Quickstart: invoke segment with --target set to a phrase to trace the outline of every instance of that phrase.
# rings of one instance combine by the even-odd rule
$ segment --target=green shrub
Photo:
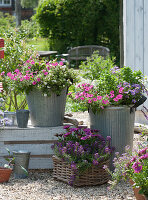
[[[55,49],[62,53],[66,52],[70,48],[76,46],[93,44],[106,46],[110,48],[113,55],[119,57],[119,0],[99,0],[101,1],[91,0],[46,0],[40,3],[37,9],[36,15],[35,16],[41,27],[41,31],[42,35],[49,38],[50,47],[55,50]]]

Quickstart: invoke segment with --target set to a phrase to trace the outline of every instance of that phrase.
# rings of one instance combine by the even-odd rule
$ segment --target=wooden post
[[[0,59],[4,58],[4,50],[2,49],[1,51],[1,48],[5,47],[4,46],[4,39],[0,38],[0,55]]]

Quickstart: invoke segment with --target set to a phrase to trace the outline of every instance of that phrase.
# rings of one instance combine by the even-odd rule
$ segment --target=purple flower
[[[100,157],[98,153],[95,153],[94,156],[95,159],[98,159]]]
[[[108,167],[109,166],[105,165],[104,164],[103,169],[108,169]]]
[[[66,125],[65,127],[64,125],[64,129],[66,129],[70,128],[70,125]]]
[[[132,166],[133,170],[134,168],[134,173],[140,173],[142,169],[142,167],[141,163],[137,161],[138,162],[135,162]]]
[[[148,157],[148,153],[147,153],[143,155],[138,159],[140,160],[147,159]]]
[[[97,160],[93,160],[93,165],[98,165],[99,163]]]
[[[148,148],[147,147],[143,149],[138,152],[138,155],[141,155],[145,154]]]
[[[107,141],[111,141],[111,136],[107,136],[106,139]]]
[[[86,140],[90,138],[90,136],[88,135],[80,138],[82,139],[80,140]]]
[[[71,133],[72,132],[68,132],[64,134],[64,137],[66,137],[70,135]]]

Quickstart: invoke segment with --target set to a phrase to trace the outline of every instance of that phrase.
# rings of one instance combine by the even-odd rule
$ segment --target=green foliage
[[[63,53],[66,52],[68,48],[81,45],[90,45],[94,44],[106,46],[110,48],[112,52],[112,54],[119,58],[119,2],[116,0],[98,0],[100,1],[92,0],[45,0],[40,3],[37,9],[36,17],[41,27],[41,31],[44,36],[49,37],[50,46],[53,49],[57,49],[58,51]]]
[[[15,17],[7,13],[5,14],[1,12],[0,13],[0,38],[3,34],[3,33],[8,31],[10,27],[15,27],[15,22],[14,21]]]
[[[24,9],[24,7],[27,8],[32,8],[33,6],[33,8],[37,7],[39,0],[21,0],[21,5]]]
[[[13,106],[16,109],[18,109],[24,100],[23,98],[22,101],[19,106],[17,102],[18,102],[17,97],[18,93],[15,91],[11,91],[5,77],[9,71],[11,71],[15,70],[16,66],[18,66],[22,64],[24,60],[28,59],[30,56],[34,54],[31,46],[28,46],[26,43],[26,33],[21,31],[20,29],[16,29],[16,28],[11,27],[5,32],[1,33],[0,37],[3,37],[5,42],[5,54],[4,59],[1,59],[0,62],[0,73],[2,73],[4,75],[2,79],[4,91],[3,94],[3,98],[6,99],[6,102],[9,102],[8,109],[9,110],[11,110]],[[26,103],[25,103],[23,107],[24,107]]]

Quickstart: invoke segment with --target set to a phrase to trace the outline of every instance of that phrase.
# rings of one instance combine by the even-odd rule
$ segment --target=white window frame
[[[2,0],[2,4],[0,4],[0,7],[10,7],[12,4],[12,0],[10,0],[10,3],[8,4],[4,4],[4,0]]]

